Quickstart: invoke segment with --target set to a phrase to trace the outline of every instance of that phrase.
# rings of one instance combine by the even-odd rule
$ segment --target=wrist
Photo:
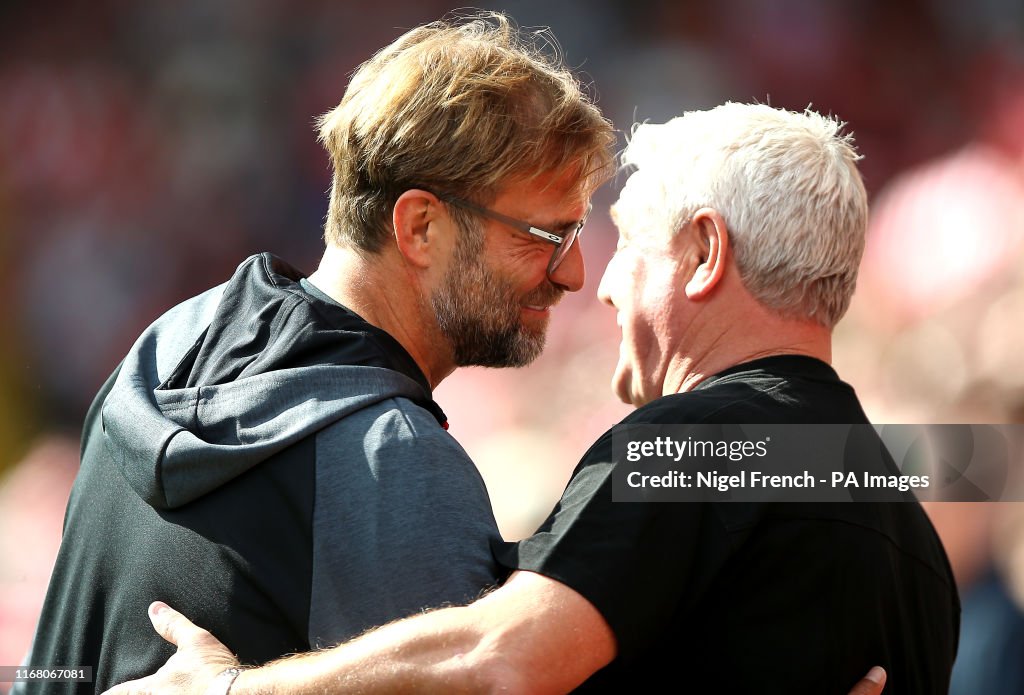
[[[204,695],[229,695],[236,681],[242,672],[241,668],[236,666],[225,669],[216,675],[205,690]]]

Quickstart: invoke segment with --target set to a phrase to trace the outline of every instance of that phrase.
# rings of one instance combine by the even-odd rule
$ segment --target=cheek
[[[647,318],[641,314],[633,312],[624,323],[623,340],[626,351],[634,360],[641,363],[652,352],[653,338]]]
[[[547,280],[547,271],[553,247],[536,243],[529,243],[513,248],[507,248],[493,257],[497,260],[492,264],[522,292],[530,291]]]
[[[646,361],[659,360],[666,347],[663,343],[672,332],[670,323],[675,289],[675,274],[668,268],[655,266],[644,268],[634,275],[628,310],[623,313],[623,339],[628,342],[626,348],[635,361],[642,364]]]
[[[489,285],[486,293],[493,297],[501,296],[503,302],[514,301],[517,305],[519,300],[537,288],[546,279],[546,259],[542,266],[535,256],[520,250],[512,251],[505,249],[501,253],[495,252],[489,255],[485,254],[479,260],[478,282]]]
[[[646,321],[657,331],[668,327],[669,315],[673,306],[679,299],[677,293],[682,292],[676,267],[672,264],[666,263],[658,263],[647,269],[638,293],[636,300],[638,307],[643,313]]]
[[[603,281],[607,283],[608,292],[616,306],[623,310],[631,311],[642,297],[646,273],[642,261],[631,252],[627,254],[619,252],[611,261]]]

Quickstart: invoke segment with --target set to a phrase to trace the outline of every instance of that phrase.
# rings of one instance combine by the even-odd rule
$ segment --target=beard
[[[431,296],[431,303],[440,331],[450,345],[456,366],[525,367],[539,356],[545,344],[546,322],[536,330],[532,330],[522,322],[521,312],[524,305],[553,306],[564,293],[547,281],[523,298],[518,296],[511,281],[488,268],[483,257],[483,237],[479,230],[461,233],[457,241],[453,260],[440,289]]]

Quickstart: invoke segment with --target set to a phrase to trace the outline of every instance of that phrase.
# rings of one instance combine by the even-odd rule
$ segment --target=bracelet
[[[205,695],[229,695],[230,690],[235,681],[242,671],[242,669],[237,667],[231,667],[220,672],[210,683],[205,692]]]

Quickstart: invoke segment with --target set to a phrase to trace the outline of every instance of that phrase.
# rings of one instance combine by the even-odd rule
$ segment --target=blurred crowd
[[[445,14],[452,6],[435,0],[376,2],[325,0],[95,0],[0,4],[0,261],[0,501],[0,665],[18,664],[29,639],[59,537],[64,504],[77,467],[77,430],[93,395],[141,330],[167,307],[225,279],[246,256],[268,249],[310,273],[318,260],[330,172],[311,123],[340,100],[351,70],[405,29]],[[727,0],[683,3],[664,0],[514,0],[478,6],[505,10],[523,26],[552,26],[567,63],[580,69],[625,139],[634,120],[659,120],[729,99],[834,113],[851,124],[874,209],[862,276],[850,315],[838,327],[835,363],[841,375],[856,387],[875,422],[1023,422],[1024,412],[1024,164],[1024,6],[1017,0],[835,0]],[[612,312],[593,299],[599,277],[616,241],[605,212],[622,178],[599,191],[583,243],[591,278],[583,292],[567,298],[557,310],[544,357],[524,371],[465,370],[446,381],[436,393],[457,437],[483,469],[502,530],[510,539],[529,533],[550,507],[586,445],[627,411],[607,389],[619,338]],[[964,635],[955,693],[1024,692],[1019,658],[996,662],[1001,650],[1020,655],[1024,638],[1024,520],[1015,505],[939,505],[929,509],[948,546],[965,599]]]

